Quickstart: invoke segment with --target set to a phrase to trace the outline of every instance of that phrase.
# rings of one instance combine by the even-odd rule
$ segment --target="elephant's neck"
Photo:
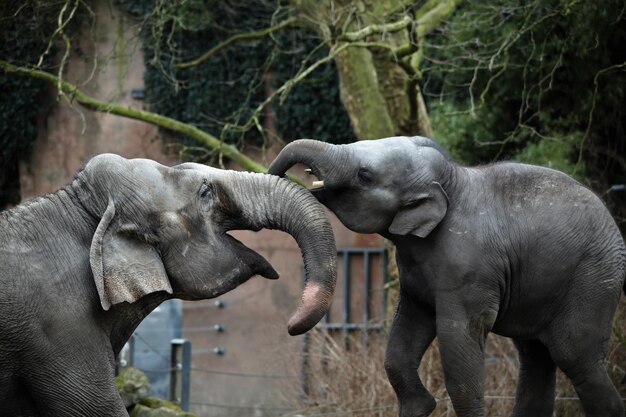
[[[97,219],[87,213],[81,204],[74,190],[71,185],[49,194],[29,200],[10,210],[0,213],[0,222],[8,226],[2,228],[5,232],[12,234],[7,239],[11,238],[29,247],[35,247],[48,253],[47,259],[54,259],[60,256],[60,252],[74,253],[76,246],[89,247],[93,233],[97,225]]]
[[[114,354],[117,356],[125,344],[130,338],[137,327],[145,317],[164,301],[173,297],[165,292],[158,292],[147,295],[136,302],[131,304],[127,303],[122,303],[114,306],[108,311],[104,313],[105,318],[104,322],[106,327]]]
[[[480,171],[475,169],[458,165],[454,163],[447,164],[445,172],[442,174],[440,182],[448,197],[450,203],[454,204],[458,201],[465,201],[466,195],[471,195],[481,191],[482,185],[482,181]]]

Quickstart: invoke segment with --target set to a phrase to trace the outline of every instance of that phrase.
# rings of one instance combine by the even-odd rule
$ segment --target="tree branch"
[[[267,172],[266,168],[238,151],[234,146],[225,143],[213,136],[193,126],[159,114],[106,102],[98,100],[87,95],[74,85],[62,80],[51,74],[43,71],[15,66],[5,61],[0,61],[0,71],[10,74],[38,79],[48,82],[57,87],[60,93],[66,94],[68,99],[74,100],[87,109],[98,112],[109,113],[128,118],[143,121],[187,136],[201,144],[218,152],[233,161],[246,170],[263,173]],[[297,180],[299,184],[304,185],[303,181]]]
[[[412,20],[410,16],[405,15],[399,21],[383,24],[373,24],[357,31],[344,33],[337,38],[338,41],[353,42],[362,40],[367,37],[375,34],[386,33],[393,33],[404,29],[412,23]]]
[[[246,33],[242,33],[232,36],[209,50],[197,59],[187,62],[174,64],[176,68],[187,68],[199,65],[207,60],[218,52],[236,42],[241,41],[260,38],[279,30],[292,25],[297,21],[297,17],[291,17],[274,26],[260,30]]]
[[[415,21],[417,34],[417,38],[420,39],[429,33],[443,22],[447,18],[452,14],[463,1],[464,0],[446,0],[434,2],[437,4],[433,6],[428,3],[423,7],[427,8],[421,14],[419,9],[416,13],[416,19]]]

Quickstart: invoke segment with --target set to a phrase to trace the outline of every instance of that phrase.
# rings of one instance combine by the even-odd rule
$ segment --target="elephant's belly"
[[[492,329],[492,332],[505,337],[525,339],[530,339],[539,338],[542,333],[549,327],[550,321],[540,314],[526,313],[528,314],[511,314],[501,318],[497,318]]]
[[[495,322],[492,331],[500,335],[515,338],[537,338],[547,329],[551,326],[555,318],[568,310],[568,290],[567,285],[556,285],[553,281],[548,285],[519,286],[513,294],[507,294],[501,301],[500,308]]]

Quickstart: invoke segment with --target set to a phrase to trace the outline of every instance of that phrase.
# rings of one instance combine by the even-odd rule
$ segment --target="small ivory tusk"
[[[313,181],[312,186],[312,188],[320,188],[324,187],[324,181]]]
[[[313,169],[308,168],[304,170],[305,173],[309,175],[313,175],[312,170]]]

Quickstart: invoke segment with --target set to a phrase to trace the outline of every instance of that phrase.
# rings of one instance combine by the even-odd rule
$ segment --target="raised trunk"
[[[289,181],[273,176],[259,174],[241,173],[252,181],[236,181],[242,188],[238,205],[242,209],[252,228],[266,228],[284,231],[293,236],[301,250],[304,262],[305,274],[305,283],[300,305],[289,321],[288,330],[291,335],[301,334],[313,328],[329,309],[336,282],[336,249],[333,232],[322,205],[305,189]]]
[[[328,157],[328,153],[332,147],[332,145],[314,140],[304,139],[300,139],[285,146],[271,164],[268,169],[268,173],[273,175],[284,176],[288,169],[292,167],[295,163],[300,163],[316,170],[320,169],[327,164],[321,163]],[[315,175],[326,177],[327,172],[314,172]]]

